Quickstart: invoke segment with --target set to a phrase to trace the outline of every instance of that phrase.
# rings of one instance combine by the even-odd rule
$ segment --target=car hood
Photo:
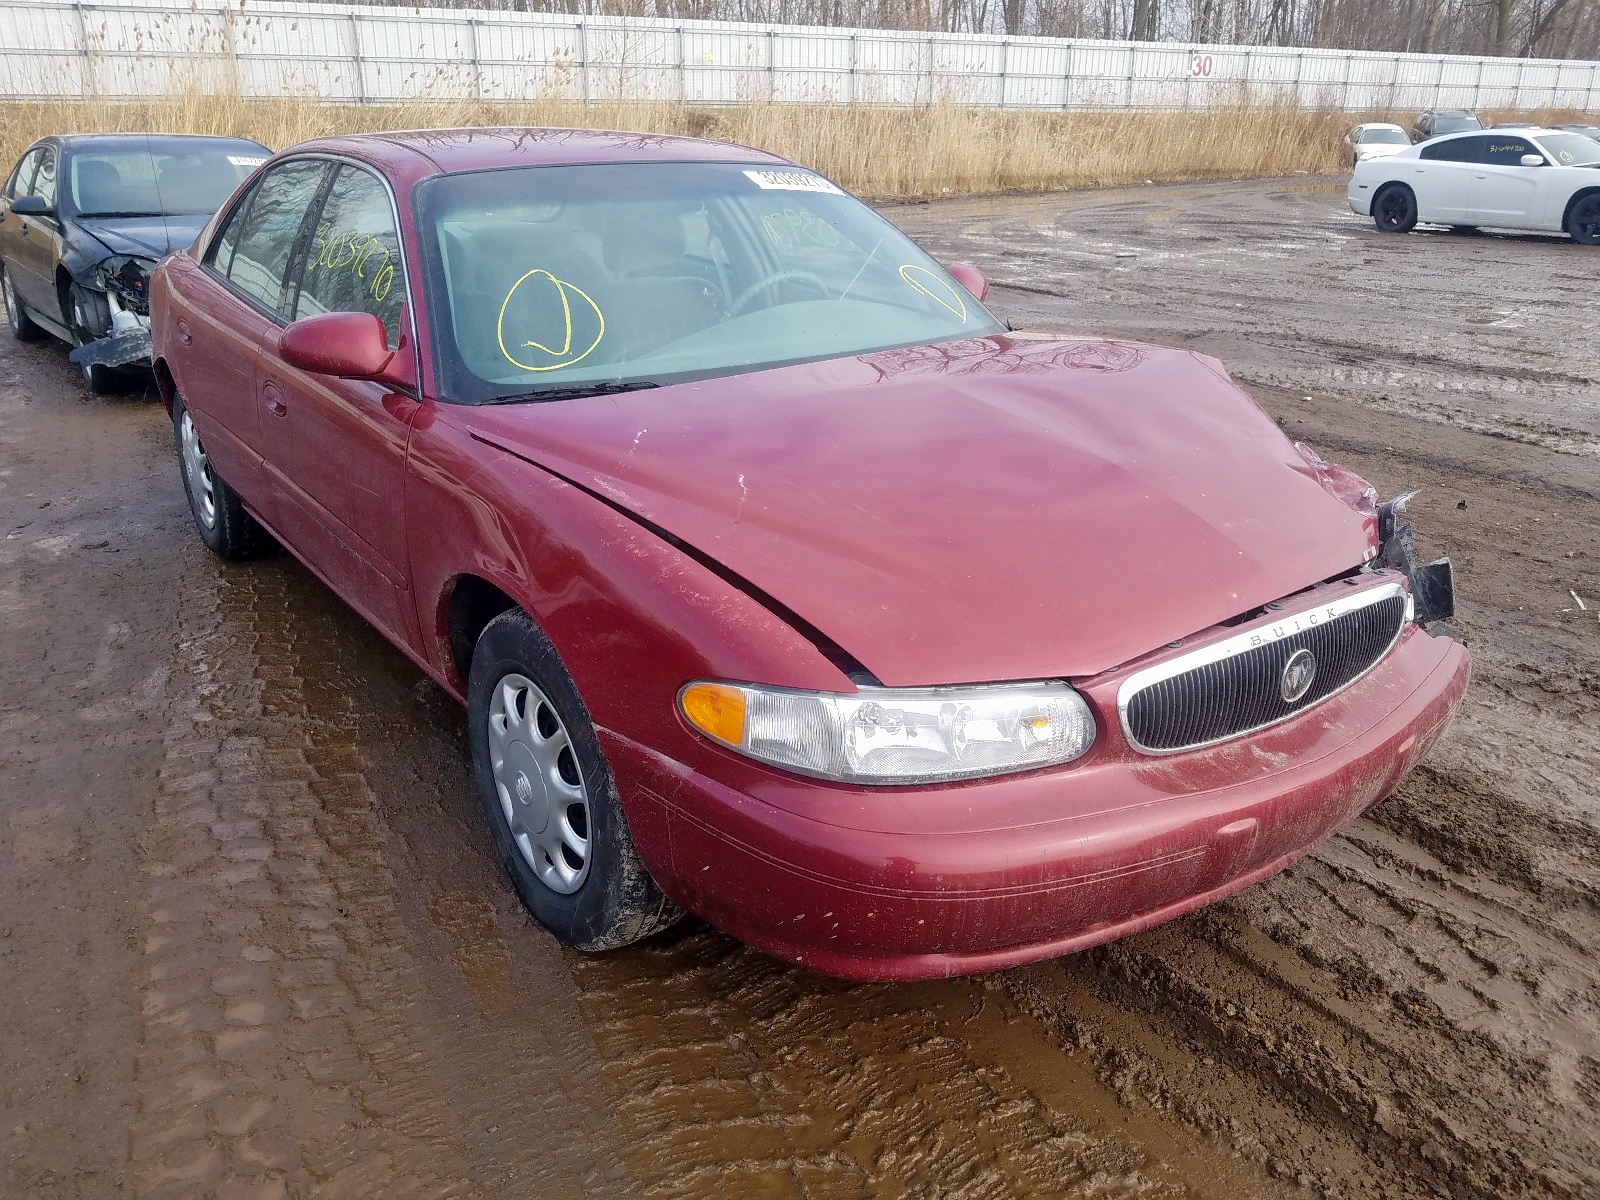
[[[1390,145],[1386,144],[1356,146],[1356,153],[1363,158],[1386,157],[1401,153],[1410,146],[1397,144]]]
[[[100,241],[113,255],[131,255],[158,260],[168,254],[192,245],[210,218],[208,214],[187,214],[152,217],[108,218],[93,217],[79,218],[76,223],[82,230]]]
[[[1090,676],[1363,563],[1370,555],[1373,523],[1323,486],[1316,468],[1211,358],[1123,342],[1039,340],[1003,335],[789,367],[614,396],[471,410],[473,436],[551,470],[663,529],[741,577],[835,641],[883,683],[898,686]]]

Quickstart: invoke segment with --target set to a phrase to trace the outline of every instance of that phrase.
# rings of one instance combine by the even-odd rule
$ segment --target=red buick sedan
[[[623,946],[691,912],[776,955],[846,977],[906,979],[988,969],[1075,951],[1185,913],[1273,874],[1389,793],[1450,719],[1469,674],[1466,650],[1437,623],[1453,611],[1449,562],[1418,563],[1407,525],[1359,479],[1288,440],[1214,360],[1184,350],[1015,334],[982,306],[987,284],[973,267],[942,267],[878,215],[817,174],[763,152],[698,140],[582,131],[499,129],[347,137],[304,144],[273,158],[239,189],[189,251],[167,259],[152,281],[154,358],[199,536],[224,559],[282,544],[468,708],[473,769],[498,852],[527,908],[559,939],[588,951]]]

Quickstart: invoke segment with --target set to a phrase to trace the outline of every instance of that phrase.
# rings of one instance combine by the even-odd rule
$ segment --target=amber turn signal
[[[679,704],[685,718],[697,729],[716,740],[733,747],[741,747],[744,739],[747,701],[741,689],[727,685],[708,683],[693,683],[684,688],[679,697]]]

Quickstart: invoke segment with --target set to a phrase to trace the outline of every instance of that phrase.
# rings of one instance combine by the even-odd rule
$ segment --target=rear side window
[[[1426,144],[1419,153],[1422,159],[1466,163],[1480,163],[1484,161],[1484,138],[1472,137],[1454,139]]]
[[[296,318],[330,312],[366,312],[378,316],[387,330],[390,348],[398,348],[401,310],[406,291],[401,266],[399,239],[389,189],[374,174],[358,166],[342,165],[327,194],[305,260],[305,266],[293,314]]]
[[[209,264],[237,290],[274,314],[281,310],[286,278],[298,239],[327,170],[322,161],[302,160],[280,164],[265,172],[247,203],[236,209],[214,243]]]
[[[1500,135],[1484,139],[1485,149],[1482,161],[1490,165],[1519,166],[1521,158],[1525,155],[1539,152],[1532,143],[1524,138]]]

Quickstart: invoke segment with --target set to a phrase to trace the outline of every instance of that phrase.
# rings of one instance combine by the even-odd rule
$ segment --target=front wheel
[[[1592,193],[1582,197],[1574,203],[1568,214],[1566,222],[1566,230],[1577,243],[1588,245],[1600,245],[1600,193]]]
[[[552,644],[527,614],[514,608],[488,623],[474,650],[468,681],[468,719],[474,775],[499,856],[525,906],[542,925],[564,943],[586,951],[608,950],[635,942],[675,923],[683,914],[660,891],[636,853],[612,777],[585,706]]]
[[[103,294],[92,292],[75,283],[69,286],[68,298],[75,344],[80,347],[96,340],[109,332],[111,323],[109,306]],[[83,363],[79,368],[84,387],[93,395],[107,395],[124,389],[127,380],[120,372],[103,364]]]
[[[182,479],[196,529],[208,549],[224,560],[241,560],[260,556],[273,546],[271,537],[244,508],[239,497],[213,470],[194,422],[181,396],[175,396],[173,408],[174,433]]]
[[[31,320],[23,310],[15,292],[9,269],[0,262],[0,298],[3,302],[8,327],[13,337],[19,341],[34,341],[43,337],[45,331]]]
[[[1409,187],[1398,184],[1386,186],[1375,198],[1372,209],[1373,220],[1377,229],[1384,232],[1405,233],[1413,229],[1417,222],[1418,216],[1416,197]]]

